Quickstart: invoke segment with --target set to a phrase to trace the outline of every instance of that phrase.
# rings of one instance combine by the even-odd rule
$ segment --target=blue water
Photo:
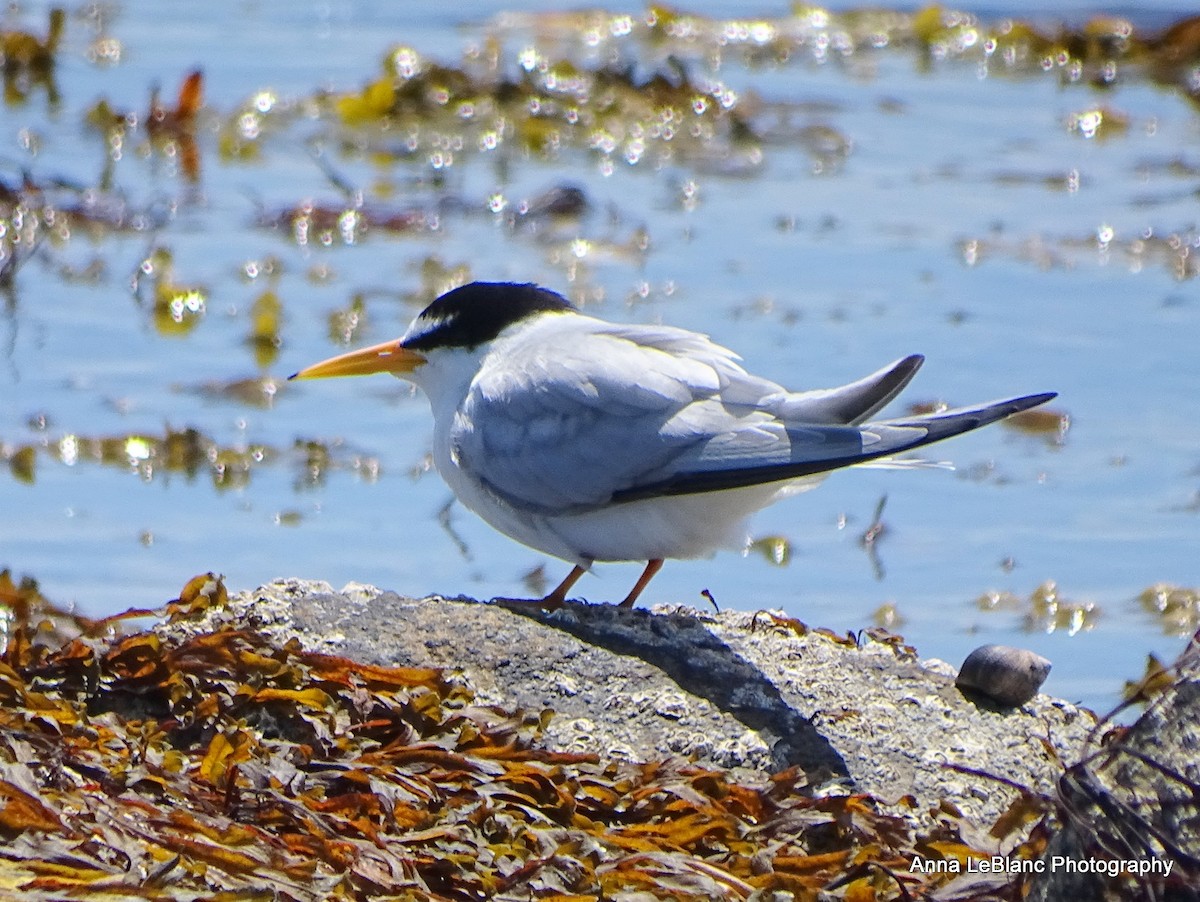
[[[104,27],[123,47],[118,65],[89,63],[90,26],[73,14],[58,63],[59,108],[36,89],[26,103],[0,106],[0,176],[11,185],[22,171],[93,186],[104,165],[103,139],[83,126],[85,112],[102,96],[121,109],[143,110],[154,83],[169,97],[192,65],[206,71],[201,182],[192,187],[136,134],[114,171],[115,189],[136,205],[174,205],[177,214],[157,231],[72,238],[26,263],[0,319],[0,441],[7,455],[22,445],[192,427],[227,447],[263,444],[276,452],[239,488],[217,490],[209,473],[144,472],[39,454],[33,485],[0,475],[0,565],[38,577],[46,594],[95,614],[165,601],[196,571],[219,570],[232,588],[249,588],[280,575],[373,583],[408,594],[518,595],[526,573],[543,563],[551,587],[568,568],[499,536],[460,507],[438,522],[450,493],[427,465],[430,423],[424,399],[389,378],[286,385],[265,410],[203,391],[205,385],[260,375],[279,377],[335,352],[327,319],[362,293],[367,317],[355,344],[396,336],[418,310],[408,299],[430,259],[478,278],[531,280],[588,298],[591,312],[622,321],[660,321],[708,332],[743,355],[754,370],[796,388],[840,384],[912,351],[929,359],[903,400],[963,403],[1050,389],[1072,422],[1063,444],[996,426],[933,449],[956,471],[863,471],[835,474],[820,490],[763,512],[754,534],[787,538],[793,554],[785,567],[754,553],[667,565],[645,602],[701,604],[705,588],[725,607],[781,608],[811,624],[859,630],[882,604],[894,604],[905,621],[899,629],[924,654],[957,662],[983,641],[1028,645],[1055,661],[1047,691],[1106,709],[1151,652],[1170,658],[1184,645],[1137,605],[1136,594],[1157,581],[1196,585],[1200,440],[1196,355],[1200,302],[1194,278],[1178,279],[1166,236],[1195,243],[1200,115],[1173,91],[1133,77],[1106,92],[1040,75],[978,74],[972,64],[946,63],[922,72],[907,51],[870,52],[845,65],[725,66],[719,75],[747,101],[791,106],[792,125],[832,129],[849,153],[818,159],[793,132],[767,143],[761,166],[741,171],[689,161],[602,169],[590,154],[566,151],[555,162],[513,156],[504,170],[481,155],[461,154],[443,188],[470,210],[444,212],[438,230],[399,235],[373,232],[357,245],[297,246],[287,231],[256,226],[259,210],[281,211],[308,199],[343,204],[305,144],[316,140],[340,176],[380,205],[430,207],[437,197],[423,168],[339,152],[331,124],[297,114],[251,163],[220,160],[217,128],[262,90],[286,108],[322,91],[356,91],[378,75],[379,59],[398,42],[452,66],[488,33],[486,5],[259,4],[229,7],[128,2]],[[206,291],[205,315],[186,337],[163,337],[129,286],[152,246],[170,248],[178,281]],[[990,590],[1026,595],[1050,579],[1068,600],[1098,608],[1080,633],[1026,628],[1021,610],[980,611],[975,599]],[[515,203],[566,181],[585,189],[590,214],[556,229],[509,228],[483,206],[498,191]],[[279,359],[262,371],[247,340],[252,302],[270,286],[284,304]],[[577,586],[591,600],[622,598],[639,566],[606,565]],[[1066,126],[1069,116],[1100,106],[1123,113],[1127,127],[1088,140]],[[335,443],[335,467],[313,485],[297,438]],[[857,539],[886,493],[880,576]],[[47,7],[30,3],[4,23],[41,32]],[[95,284],[65,279],[61,271],[97,263],[105,273]],[[505,53],[515,59],[527,33],[500,32]],[[1149,22],[1171,21],[1169,5],[1142,12]],[[246,269],[270,265],[278,275],[248,279]]]

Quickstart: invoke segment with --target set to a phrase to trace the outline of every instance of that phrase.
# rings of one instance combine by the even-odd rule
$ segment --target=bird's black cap
[[[452,347],[473,348],[493,339],[509,326],[536,314],[544,312],[566,312],[575,310],[574,306],[559,294],[531,283],[503,283],[473,282],[445,293],[432,302],[418,317],[403,344],[406,348],[418,351]]]

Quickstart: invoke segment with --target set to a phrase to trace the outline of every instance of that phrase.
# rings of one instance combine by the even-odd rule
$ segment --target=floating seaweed
[[[158,245],[140,264],[133,277],[134,295],[138,302],[151,308],[154,327],[162,336],[173,337],[188,335],[205,316],[209,291],[202,286],[179,283],[174,280],[174,256],[170,249]]]
[[[1104,88],[1139,74],[1175,88],[1196,101],[1200,96],[1192,71],[1200,57],[1200,17],[1184,18],[1164,29],[1137,27],[1125,17],[1099,14],[1080,25],[1062,24],[1052,31],[1016,17],[987,21],[978,15],[935,4],[913,12],[868,7],[835,11],[817,6],[799,7],[792,15],[779,18],[715,18],[654,5],[641,14],[599,12],[504,14],[494,22],[497,35],[528,34],[542,44],[553,44],[560,53],[587,51],[602,58],[633,44],[641,44],[639,55],[683,59],[710,58],[717,64],[782,65],[813,61],[854,69],[866,56],[890,51],[911,52],[922,70],[945,65],[970,65],[978,72],[999,75],[1050,75],[1065,85],[1078,84]]]
[[[716,74],[731,66],[860,65],[879,53],[911,53],[919,66],[967,66],[1007,77],[1057,77],[1063,84],[1112,85],[1137,76],[1162,81],[1197,100],[1194,70],[1200,58],[1200,18],[1184,19],[1161,31],[1141,29],[1121,17],[1103,16],[1052,32],[1017,19],[988,20],[935,5],[913,13],[870,9],[835,11],[809,6],[781,18],[719,18],[654,6],[639,14],[601,12],[505,14],[490,24],[486,38],[457,63],[432,61],[410,45],[395,45],[359,91],[284,100],[264,89],[220,117],[219,150],[226,160],[259,159],[267,136],[293,137],[297,125],[319,124],[320,165],[335,154],[417,165],[419,185],[438,190],[429,203],[390,205],[358,192],[341,203],[307,199],[260,212],[260,224],[285,231],[301,244],[353,243],[373,230],[396,234],[436,231],[446,213],[492,209],[522,226],[574,220],[589,211],[589,199],[575,186],[560,185],[528,202],[445,196],[445,173],[467,158],[494,158],[500,167],[515,155],[552,159],[585,154],[602,170],[684,164],[692,170],[752,175],[775,147],[804,148],[818,171],[835,170],[852,151],[852,140],[828,120],[836,108],[812,102],[771,100],[734,90]],[[7,282],[43,234],[62,241],[83,226],[93,233],[162,226],[173,214],[170,202],[139,208],[112,191],[105,176],[99,188],[80,188],[46,204],[24,192],[22,226],[6,230],[0,244],[0,279]],[[186,75],[170,104],[153,91],[145,111],[121,111],[104,99],[92,109],[88,120],[104,134],[113,163],[136,133],[155,154],[175,162],[188,182],[199,181],[201,164],[196,130],[203,100],[203,74],[197,69]],[[1121,255],[1134,270],[1152,262],[1169,266],[1181,281],[1196,274],[1195,236],[1184,230],[1148,236],[1120,236],[1098,244],[1102,255]],[[26,82],[37,72],[51,72],[65,17],[55,9],[45,39],[14,30],[2,34],[6,78]],[[1015,254],[1040,266],[1071,262],[1074,239],[1032,239],[1009,246],[997,240],[969,238],[963,241],[963,258],[973,265],[990,254]],[[1103,137],[1129,128],[1128,117],[1107,103],[1078,107],[1067,124],[1081,135]],[[575,268],[573,234],[554,252],[556,261]],[[638,242],[590,238],[589,245],[624,253]],[[1067,173],[1043,177],[1068,191],[1079,176]],[[5,247],[23,233],[28,240],[19,248]],[[34,219],[46,230],[29,234]],[[170,332],[181,324],[172,311]]]
[[[288,232],[296,244],[302,246],[310,245],[327,246],[337,243],[350,245],[361,242],[370,231],[400,234],[433,230],[438,227],[438,216],[416,208],[388,208],[381,205],[367,205],[361,202],[347,204],[325,203],[312,200],[305,200],[293,206],[271,211],[260,211],[256,219],[259,226]]]
[[[1190,636],[1200,629],[1200,588],[1179,586],[1167,583],[1158,583],[1145,589],[1139,594],[1137,599],[1142,609],[1158,619],[1165,633],[1180,636]]]
[[[789,564],[792,556],[792,543],[785,536],[765,536],[754,539],[746,549],[756,553],[772,566],[785,567]]]
[[[269,409],[274,406],[277,395],[288,390],[288,381],[269,376],[253,376],[228,380],[210,380],[194,386],[180,386],[178,390],[193,393],[209,399],[235,403],[261,409]]]
[[[496,53],[469,57],[460,68],[427,61],[412,47],[398,46],[386,55],[381,76],[365,85],[360,92],[334,97],[333,109],[344,125],[362,130],[359,145],[371,155],[390,155],[399,160],[422,159],[435,171],[449,169],[464,155],[507,153],[509,147],[551,160],[572,149],[595,155],[603,169],[617,164],[661,163],[676,158],[737,167],[759,165],[763,156],[750,126],[733,112],[737,95],[720,81],[698,78],[676,59],[646,74],[631,64],[607,64],[590,68],[580,62],[549,56],[534,48],[522,51],[511,69]]]
[[[9,106],[23,104],[37,87],[45,88],[51,106],[59,103],[59,95],[55,79],[55,63],[66,20],[64,9],[54,6],[49,12],[46,36],[42,38],[24,31],[0,31],[0,67],[3,73],[5,103]]]
[[[87,121],[105,136],[110,157],[119,158],[130,135],[144,129],[150,149],[167,159],[178,160],[180,170],[188,182],[194,183],[199,181],[201,170],[200,154],[195,132],[198,113],[203,103],[203,73],[196,69],[184,77],[173,108],[163,105],[158,87],[152,90],[147,111],[143,114],[118,110],[102,98],[87,114]]]
[[[976,266],[991,257],[1010,257],[1045,270],[1073,267],[1082,261],[1090,259],[1098,263],[1123,262],[1131,272],[1139,272],[1151,265],[1163,267],[1179,282],[1189,281],[1200,274],[1200,231],[1190,228],[1159,233],[1150,228],[1128,236],[1119,234],[1111,226],[1101,225],[1094,234],[1056,237],[1038,236],[1013,241],[996,238],[969,238],[959,242],[959,252],[967,266]]]
[[[256,363],[261,369],[266,369],[276,362],[282,343],[281,333],[283,320],[283,304],[278,294],[273,287],[268,287],[254,301],[250,310],[250,330],[245,342],[253,349]],[[269,381],[269,396],[272,400],[279,388],[272,380],[264,380],[264,384]]]
[[[155,203],[138,208],[116,192],[72,184],[60,179],[40,179],[27,170],[11,183],[0,178],[0,288],[11,287],[20,268],[38,252],[66,244],[76,233],[83,232],[94,238],[114,233],[147,231],[165,224],[173,214],[169,206]],[[63,266],[64,277],[90,279],[94,274],[95,266],[90,266],[80,273]]]
[[[1070,414],[1054,407],[1042,410],[1021,412],[1004,420],[1002,424],[1016,431],[1043,438],[1050,444],[1055,446],[1064,444],[1071,424]]]
[[[370,482],[378,478],[381,469],[376,457],[346,447],[341,443],[298,438],[290,449],[256,443],[228,447],[195,429],[167,429],[162,435],[139,433],[108,436],[85,436],[72,433],[15,446],[0,442],[0,460],[6,462],[14,479],[28,483],[35,482],[38,460],[45,457],[71,467],[90,462],[135,473],[145,482],[166,479],[175,474],[191,480],[207,476],[217,490],[245,487],[257,469],[282,463],[296,467],[298,488],[321,484],[330,472],[349,471]],[[258,380],[246,380],[247,385],[202,386],[199,390],[226,399],[232,393],[246,394],[265,391]]]
[[[1056,583],[1051,579],[1036,587],[1026,598],[1011,592],[990,591],[978,597],[976,604],[982,611],[1003,610],[1023,613],[1024,629],[1030,632],[1065,632],[1069,635],[1091,630],[1101,615],[1101,609],[1095,602],[1069,600],[1062,597]]]

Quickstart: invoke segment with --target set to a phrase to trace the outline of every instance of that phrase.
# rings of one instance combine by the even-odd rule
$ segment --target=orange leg
[[[643,572],[628,595],[618,606],[624,608],[631,608],[651,580],[663,566],[663,559],[650,559]]]
[[[493,601],[506,604],[523,605],[533,605],[548,611],[557,610],[563,606],[571,589],[586,571],[583,567],[577,565],[555,589],[544,597],[540,599],[497,598]]]
[[[548,611],[555,610],[563,606],[569,592],[586,571],[583,567],[576,565],[563,581],[551,592],[542,599],[536,603]]]

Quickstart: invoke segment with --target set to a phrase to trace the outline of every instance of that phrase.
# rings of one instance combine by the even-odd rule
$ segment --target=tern
[[[723,547],[746,545],[748,516],[779,499],[813,487],[830,471],[859,464],[905,465],[894,456],[980,427],[1049,401],[1056,393],[1041,393],[935,413],[869,421],[908,384],[925,358],[909,355],[856,382],[835,388],[792,392],[743,368],[737,355],[701,334],[664,325],[624,325],[585,315],[559,294],[533,284],[474,282],[444,293],[419,314],[401,338],[330,358],[293,374],[293,379],[388,373],[411,381],[427,395],[433,415],[433,461],[458,499],[496,529],[523,544],[575,565],[563,582],[537,603],[548,609],[560,607],[577,581],[597,561],[646,561],[645,569],[620,606],[630,608],[666,560],[706,557]]]

